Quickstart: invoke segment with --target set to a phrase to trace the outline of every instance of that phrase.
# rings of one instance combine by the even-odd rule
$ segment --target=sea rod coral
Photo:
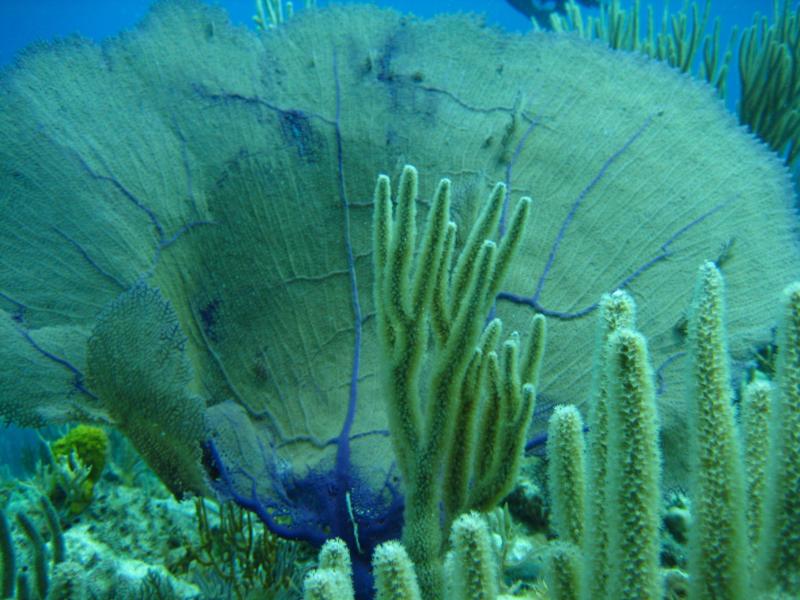
[[[0,76],[0,326],[0,415],[28,427],[72,420],[119,426],[174,493],[220,493],[255,511],[280,534],[321,543],[334,535],[350,541],[354,565],[368,565],[372,548],[399,532],[403,494],[387,429],[372,273],[372,192],[379,172],[397,178],[407,162],[419,167],[422,190],[447,176],[452,182],[451,220],[467,232],[497,181],[506,186],[497,239],[507,230],[512,206],[524,195],[533,198],[529,222],[492,311],[510,331],[527,331],[534,312],[548,317],[548,345],[537,393],[540,406],[584,400],[589,393],[594,315],[600,295],[623,287],[635,296],[656,372],[668,479],[683,481],[687,457],[681,442],[686,307],[696,265],[711,257],[722,267],[730,299],[729,348],[736,365],[771,336],[770,298],[800,270],[789,179],[779,160],[737,126],[707,87],[656,63],[566,35],[505,35],[465,16],[444,16],[428,22],[363,5],[304,11],[261,35],[231,26],[223,12],[190,0],[161,1],[138,27],[100,46],[75,37],[31,48]],[[418,199],[420,219],[427,215],[428,204]]]

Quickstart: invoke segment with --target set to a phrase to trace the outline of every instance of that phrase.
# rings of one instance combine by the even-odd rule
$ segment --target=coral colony
[[[738,125],[719,100],[728,63],[717,43],[706,47],[702,81],[688,76],[701,37],[699,22],[639,41],[638,14],[603,5],[604,20],[586,21],[572,1],[549,19],[553,31],[509,36],[466,16],[444,15],[428,21],[363,4],[294,11],[277,2],[258,2],[258,32],[232,26],[223,11],[191,0],[164,0],[134,29],[100,45],[76,37],[30,48],[0,76],[0,413],[15,426],[42,429],[21,452],[21,432],[6,430],[0,449],[16,457],[0,488],[0,587],[3,597],[404,599],[551,598],[556,600],[685,597],[698,600],[800,596],[800,283],[800,259],[788,137],[751,128],[784,155],[780,157]],[[785,9],[775,17],[785,35],[800,22]],[[760,56],[750,34],[743,70]],[[790,102],[775,91],[764,112]],[[760,122],[750,103],[744,123]],[[755,78],[742,91],[752,100]],[[772,43],[785,44],[771,24]]]

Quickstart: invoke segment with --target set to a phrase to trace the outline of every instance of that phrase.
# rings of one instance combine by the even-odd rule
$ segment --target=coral
[[[554,549],[550,559],[550,587],[556,598],[613,598],[621,600],[658,597],[660,588],[659,561],[660,456],[653,377],[645,341],[642,335],[629,328],[633,323],[634,306],[631,298],[623,293],[604,299],[599,321],[599,343],[605,345],[595,365],[596,388],[594,418],[604,409],[606,419],[593,434],[592,450],[604,459],[602,471],[609,475],[597,481],[597,465],[588,480],[583,477],[583,428],[579,413],[574,407],[558,407],[551,417],[548,451],[550,462],[549,482],[555,529],[561,544]],[[584,512],[584,497],[591,498],[599,494],[606,504],[601,512],[588,501]],[[591,456],[590,464],[599,465],[599,456]],[[584,569],[591,570],[593,580],[582,573]]]
[[[567,3],[564,17],[553,13],[550,24],[555,31],[576,31],[583,37],[602,40],[615,49],[640,52],[665,63],[685,73],[696,70],[697,74],[715,87],[721,96],[725,97],[729,67],[733,54],[731,49],[736,39],[735,29],[725,49],[720,45],[720,18],[715,19],[712,33],[706,33],[712,0],[706,0],[702,14],[696,1],[684,3],[683,8],[672,13],[665,6],[658,29],[654,25],[653,4],[647,4],[646,18],[643,18],[639,0],[635,0],[630,10],[623,9],[620,0],[612,0],[601,5],[599,15],[585,18],[578,4],[572,0]],[[534,22],[534,28],[540,28],[540,24]],[[697,58],[702,49],[702,61]]]
[[[76,456],[90,471],[88,480],[93,483],[97,482],[101,476],[106,463],[109,445],[108,436],[102,428],[85,425],[78,425],[70,430],[64,435],[50,444],[54,459],[59,460],[69,457],[74,451]]]
[[[608,453],[609,419],[608,412],[609,378],[606,353],[609,337],[619,328],[635,328],[635,305],[629,294],[621,289],[601,297],[598,315],[593,362],[591,395],[588,408],[586,450],[585,463],[587,488],[593,491],[585,498],[586,506],[585,525],[587,529],[584,548],[587,555],[586,565],[583,570],[584,588],[590,596],[602,598],[606,595],[609,571],[606,488],[608,470]]]
[[[503,245],[516,199],[532,196],[531,219],[497,294],[467,329],[480,331],[485,320],[501,319],[507,332],[528,330],[534,312],[547,317],[549,346],[536,392],[543,406],[588,399],[596,312],[600,296],[622,286],[637,299],[658,376],[668,475],[675,481],[685,476],[683,352],[687,343],[677,328],[689,299],[689,283],[700,260],[724,254],[731,309],[729,349],[739,364],[771,336],[770,298],[800,273],[791,187],[781,162],[735,125],[707,88],[658,63],[565,35],[508,36],[461,15],[422,21],[366,5],[309,10],[260,35],[230,25],[221,10],[188,0],[159,2],[140,26],[102,45],[74,38],[28,50],[0,77],[0,345],[0,415],[23,426],[78,422],[119,426],[174,493],[216,493],[254,512],[277,534],[319,545],[339,536],[351,549],[356,594],[370,595],[369,564],[375,546],[400,534],[406,480],[397,466],[387,426],[384,362],[374,295],[371,204],[378,172],[398,180],[407,161],[420,167],[420,188],[433,191],[439,176],[451,179],[450,217],[462,233],[470,230],[498,180],[506,186],[491,244]],[[522,347],[498,339],[497,364],[488,358],[485,377],[497,383]],[[431,205],[419,200],[419,222],[426,222]],[[545,418],[537,418],[529,434],[541,435]],[[463,491],[463,471],[447,484]],[[470,361],[480,337],[462,350]]]
[[[585,480],[583,421],[579,411],[574,405],[561,405],[556,407],[550,419],[548,434],[548,479],[551,497],[551,521],[553,529],[562,540],[580,547],[583,540],[585,501]]]
[[[47,563],[47,552],[45,542],[38,530],[37,526],[23,513],[17,513],[16,518],[18,524],[28,540],[31,548],[33,567],[32,571],[35,576],[36,590],[39,598],[46,598],[49,587],[49,573]]]
[[[304,600],[351,600],[354,596],[352,581],[352,563],[347,546],[341,539],[336,538],[326,541],[320,550],[317,568],[308,573],[303,583]],[[376,583],[380,588],[381,584],[380,579]]]
[[[86,425],[78,425],[50,444],[55,470],[64,474],[55,478],[54,487],[50,492],[51,499],[59,506],[65,505],[70,514],[75,515],[83,512],[92,499],[95,485],[100,478],[106,465],[109,443],[108,436],[102,428]],[[85,477],[77,475],[82,469],[86,469]]]
[[[544,343],[544,318],[537,316],[523,357],[519,357],[519,335],[514,331],[498,354],[496,350],[502,323],[495,318],[481,334],[482,319],[488,314],[522,237],[531,199],[521,199],[499,244],[488,240],[498,226],[504,204],[505,185],[497,184],[469,233],[458,257],[454,254],[456,224],[450,222],[450,180],[442,179],[435,194],[418,250],[416,224],[417,171],[406,165],[399,184],[396,212],[392,217],[390,181],[385,175],[378,178],[374,200],[374,224],[375,304],[377,308],[377,326],[385,362],[384,383],[390,432],[405,490],[403,542],[416,567],[423,598],[439,598],[443,586],[441,570],[442,540],[456,514],[475,508],[492,508],[510,490],[517,475],[534,401]],[[440,531],[439,505],[444,503],[444,532]]]
[[[777,395],[770,421],[770,439],[768,471],[766,488],[764,528],[760,535],[761,545],[761,554],[759,563],[760,583],[763,587],[771,589],[775,588],[788,595],[800,595],[800,512],[800,406],[800,283],[794,283],[785,290],[778,341],[778,354]]]
[[[91,470],[81,462],[76,453],[73,452],[57,461],[51,458],[50,464],[41,463],[37,464],[36,484],[42,491],[48,494],[54,504],[66,515],[73,517],[85,510],[90,504],[93,496],[94,484],[89,478]]]
[[[375,573],[376,598],[382,600],[420,600],[421,597],[414,567],[403,546],[398,541],[389,541],[379,546],[373,556],[373,566]]]
[[[609,336],[606,355],[609,385],[608,410],[608,481],[604,496],[612,509],[607,516],[609,573],[608,578],[608,597],[618,600],[630,600],[659,597],[661,583],[659,571],[660,481],[661,457],[659,445],[654,378],[645,339],[639,332],[621,326]]]
[[[42,599],[47,598],[51,583],[48,555],[48,544],[40,532],[38,524],[25,512],[16,512],[17,527],[28,543],[28,552],[21,552],[15,546],[11,528],[4,511],[0,509],[0,591],[3,598],[12,598],[16,588],[16,598],[38,597]],[[39,496],[40,504],[45,515],[45,519],[50,536],[50,551],[54,570],[65,561],[65,544],[63,534],[53,507],[45,496]],[[32,597],[28,578],[31,574],[34,578],[36,595]]]
[[[160,291],[140,283],[120,295],[101,312],[87,342],[87,381],[95,393],[115,400],[109,407],[110,415],[169,488],[178,496],[185,490],[201,493],[209,491],[199,464],[201,449],[198,441],[204,429],[203,417],[204,404],[201,398],[189,392],[186,387],[192,376],[192,367],[183,350],[186,340],[178,324],[174,310]],[[148,379],[137,378],[138,373],[149,373]]]
[[[729,119],[704,90],[658,66],[564,36],[505,37],[462,18],[443,18],[432,24],[365,7],[310,11],[260,38],[230,27],[220,12],[188,3],[165,2],[134,32],[110,43],[118,69],[105,71],[103,54],[89,43],[61,44],[25,54],[24,67],[3,73],[3,131],[12,144],[2,151],[2,182],[13,201],[3,213],[2,338],[3,415],[31,425],[61,420],[111,421],[115,400],[136,392],[98,394],[87,382],[86,345],[101,310],[143,278],[171,304],[187,343],[182,350],[193,366],[189,389],[203,391],[209,412],[226,398],[242,407],[267,448],[292,468],[330,459],[348,412],[355,414],[348,435],[384,429],[383,409],[366,411],[357,400],[375,397],[377,383],[368,260],[369,219],[361,219],[378,171],[399,173],[398,157],[416,157],[433,172],[452,175],[461,190],[453,204],[454,220],[468,227],[490,182],[508,179],[510,189],[550,200],[539,205],[541,226],[528,233],[497,306],[509,329],[522,329],[532,309],[563,318],[551,334],[560,340],[551,359],[564,368],[557,377],[544,369],[541,390],[557,402],[587,396],[590,348],[586,341],[598,297],[626,283],[652,318],[653,360],[659,365],[678,351],[669,335],[689,294],[682,291],[699,257],[712,256],[734,236],[737,251],[729,266],[729,286],[743,301],[731,338],[738,356],[769,332],[763,303],[752,290],[752,273],[762,273],[765,293],[791,277],[796,251],[787,244],[789,191],[784,175],[757,145],[731,128]],[[244,460],[217,438],[222,457],[265,483],[255,490],[263,504],[275,502],[264,460]],[[633,232],[644,222],[649,226],[616,256],[606,221]],[[457,76],[444,60],[457,44],[476,63],[467,78]],[[375,446],[386,462],[390,452],[380,435],[362,435],[353,442],[357,464],[363,446]],[[681,397],[681,378],[665,368],[664,403]],[[575,266],[591,257],[607,257],[589,282]],[[64,219],[53,225],[50,199],[64,193]],[[356,50],[345,58],[333,52],[351,29]],[[336,190],[336,206],[321,196],[300,190]],[[351,403],[349,379],[357,356],[360,365]],[[452,165],[445,144],[468,152]],[[40,259],[55,252],[71,266]],[[318,241],[319,255],[307,255],[308,240]],[[681,198],[681,206],[664,210],[667,198]],[[207,421],[217,426],[225,417],[213,411]],[[356,298],[364,312],[358,320],[351,309]],[[660,152],[668,152],[673,169],[664,168]],[[306,421],[318,408],[328,419]],[[148,110],[129,110],[133,97]],[[163,478],[170,478],[170,465],[158,466]],[[48,166],[65,164],[60,178]],[[758,177],[733,177],[741,172],[758,172]],[[663,285],[678,294],[658,294]],[[175,470],[188,469],[177,456]]]
[[[491,511],[483,514],[497,554],[499,567],[504,573],[510,562],[512,552],[517,553],[513,560],[518,561],[519,551],[530,547],[523,538],[518,536],[518,532],[507,504],[507,502]]]
[[[793,513],[796,495],[793,459],[795,433],[800,419],[793,414],[800,361],[795,360],[800,344],[800,283],[789,288],[778,347],[779,352],[777,388],[783,392],[769,421],[771,451],[762,443],[751,451],[762,450],[758,463],[771,456],[763,530],[755,537],[763,541],[757,580],[752,582],[746,556],[748,546],[744,521],[745,495],[735,487],[743,466],[736,446],[737,434],[727,373],[723,281],[717,267],[707,262],[701,267],[689,324],[693,360],[689,368],[694,406],[692,442],[700,458],[712,451],[715,457],[693,467],[694,518],[689,516],[689,502],[677,492],[664,521],[678,544],[685,543],[688,530],[690,543],[689,568],[692,578],[678,568],[659,569],[660,462],[654,380],[644,336],[624,325],[610,328],[599,369],[604,369],[609,416],[606,445],[609,480],[603,496],[618,509],[609,512],[606,522],[585,530],[589,532],[605,529],[609,544],[608,563],[599,567],[607,572],[609,591],[602,598],[626,599],[668,597],[713,598],[723,588],[728,598],[756,591],[765,598],[793,596],[799,578],[793,544],[798,538],[798,522]],[[483,517],[473,514],[460,516],[453,524],[450,538],[453,549],[446,560],[447,584],[445,598],[498,598],[495,557]],[[547,578],[550,598],[564,600],[595,597],[591,588],[580,589],[586,578],[581,573],[592,560],[589,543],[556,541],[549,549]],[[401,574],[413,581],[412,569],[399,543],[388,542],[385,552],[401,558],[385,559],[382,545],[376,552],[375,563],[389,559],[392,568],[379,576],[378,599],[417,597],[396,583]],[[582,434],[580,419],[574,407],[562,407],[554,412],[551,422],[565,427],[550,427],[551,461],[576,460],[575,443],[563,443],[561,428],[569,429],[569,440]],[[744,391],[744,421],[764,420],[771,385],[755,380]],[[343,544],[336,544],[335,560],[320,560],[321,572],[335,568],[339,574],[348,570],[349,562],[341,559]],[[621,314],[633,315],[633,301],[619,294]],[[709,526],[720,513],[727,520],[711,532]],[[756,476],[762,468],[748,460],[749,475]],[[730,573],[730,565],[741,565],[741,573]],[[608,317],[612,302],[601,315],[601,323]],[[556,506],[564,494],[551,493]],[[750,550],[753,554],[757,543],[751,539]],[[570,539],[569,528],[560,537]],[[557,472],[551,476],[551,487],[558,476]],[[710,506],[717,512],[707,515]],[[730,542],[738,535],[738,545]]]
[[[755,14],[752,25],[743,31],[738,58],[741,98],[738,107],[740,121],[768,143],[775,151],[785,157],[787,164],[796,165],[800,154],[798,110],[800,106],[800,90],[796,82],[800,76],[800,6],[792,10],[790,0],[774,1],[774,13],[771,23],[766,16]]]
[[[51,550],[53,565],[55,566],[63,562],[66,558],[66,546],[62,528],[57,514],[55,508],[47,496],[41,495],[39,499],[39,503],[47,525],[51,538]]]
[[[751,26],[744,29],[736,48],[737,31],[735,27],[724,49],[720,42],[720,20],[716,18],[711,33],[707,32],[711,0],[706,0],[702,16],[697,1],[674,14],[664,11],[659,31],[653,26],[653,5],[647,5],[647,19],[642,17],[639,0],[635,0],[631,12],[621,8],[620,0],[613,0],[601,7],[599,17],[584,17],[580,8],[574,1],[567,3],[565,16],[551,15],[552,27],[558,31],[576,31],[583,37],[602,40],[613,48],[639,52],[665,62],[683,72],[694,72],[716,88],[721,97],[725,97],[730,63],[735,54],[741,99],[737,102],[739,120],[784,158],[787,165],[795,167],[800,156],[798,108],[800,104],[800,90],[796,83],[800,74],[800,8],[791,9],[792,3],[786,0],[775,0],[772,19],[756,12]],[[696,59],[702,48],[702,60]],[[692,13],[689,27],[689,9]]]
[[[700,269],[688,325],[691,356],[687,366],[690,394],[691,428],[688,436],[694,458],[691,475],[690,500],[673,490],[664,518],[664,547],[659,547],[659,453],[654,380],[643,335],[623,326],[608,337],[604,357],[608,389],[607,469],[609,479],[603,495],[614,511],[607,511],[604,523],[583,524],[586,538],[601,530],[610,544],[606,562],[597,565],[592,542],[587,540],[579,551],[578,570],[590,564],[596,573],[605,573],[609,589],[599,597],[584,575],[581,598],[625,598],[688,597],[700,600],[707,598],[788,597],[795,597],[799,579],[797,541],[800,537],[800,520],[797,516],[797,443],[800,420],[797,397],[800,368],[800,283],[788,287],[778,341],[778,370],[773,385],[758,377],[743,388],[742,425],[736,424],[729,372],[724,307],[724,282],[717,266],[707,261]],[[743,456],[739,447],[740,429],[759,437]],[[747,496],[743,486],[743,462],[751,485]],[[688,538],[688,559],[680,556]],[[750,540],[744,514],[750,516]],[[595,493],[590,482],[586,489],[587,496]],[[558,582],[551,581],[551,587],[557,595]],[[775,400],[769,399],[774,384]],[[587,519],[597,514],[587,510]]]
[[[710,600],[714,598],[745,599],[747,592],[747,532],[745,524],[745,495],[740,446],[733,408],[725,327],[723,279],[714,263],[706,262],[700,269],[689,323],[690,349],[689,374],[690,385],[689,408],[691,428],[690,442],[693,464],[690,491],[692,501],[693,521],[689,538],[691,597],[699,600]]]
[[[741,427],[746,477],[746,493],[747,521],[750,545],[754,550],[758,548],[764,513],[764,495],[766,484],[766,474],[770,443],[769,428],[770,415],[773,401],[774,386],[763,377],[759,377],[745,384],[742,391],[741,408]]]
[[[353,600],[352,587],[347,576],[338,571],[330,569],[315,569],[308,574],[304,581],[304,600]]]
[[[352,564],[348,548],[341,539],[335,538],[326,542],[321,549],[319,553],[319,569],[329,569],[347,575],[348,585],[348,595],[352,596],[353,592],[350,582],[350,575],[352,572]]]
[[[490,533],[484,516],[476,512],[459,516],[454,522],[450,537],[451,550],[447,560],[448,582],[444,595],[435,597],[453,600],[499,600],[511,597],[499,595],[497,558],[490,537]],[[375,577],[376,600],[418,600],[422,598],[414,567],[403,545],[397,541],[391,540],[378,546],[373,556],[373,566]],[[344,555],[348,547],[340,540],[329,540],[320,552],[318,567],[308,574],[304,582],[304,600],[351,600],[354,593],[349,585],[351,574],[349,570],[350,562]]]
[[[294,6],[291,1],[277,0],[256,0],[256,6],[257,14],[252,17],[253,21],[260,30],[266,30],[274,28],[280,25],[293,16],[294,12]],[[305,9],[316,7],[316,0],[305,0]]]
[[[195,507],[199,543],[191,546],[187,560],[194,560],[197,564],[213,574],[214,579],[227,590],[226,594],[239,600],[251,597],[256,592],[268,594],[275,596],[292,588],[295,565],[299,558],[295,544],[282,540],[272,533],[254,515],[231,502],[216,505],[216,519],[212,519],[207,500],[195,499]],[[348,555],[347,573],[351,572]],[[325,555],[329,557],[332,553],[329,548]]]
[[[548,557],[547,585],[550,598],[554,600],[580,600],[580,587],[582,575],[582,565],[579,547],[567,542],[557,542],[552,545]]]
[[[452,597],[461,600],[495,600],[499,593],[498,566],[488,527],[483,515],[476,512],[459,515],[453,524],[450,539],[452,547],[446,563],[448,586],[446,597]]]
[[[0,596],[3,598],[13,597],[16,571],[16,556],[9,523],[3,510],[0,508],[0,568],[2,571],[0,574]]]

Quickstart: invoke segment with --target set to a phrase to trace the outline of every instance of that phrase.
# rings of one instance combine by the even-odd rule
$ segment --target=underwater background
[[[267,36],[265,60],[253,40],[228,27],[218,12],[203,13],[193,2],[160,2],[157,17],[148,17],[151,1],[0,1],[0,130],[9,142],[0,157],[0,340],[24,339],[27,347],[73,373],[68,406],[57,408],[51,375],[23,351],[0,352],[0,598],[800,598],[800,509],[792,502],[798,453],[799,277],[796,146],[800,107],[770,124],[770,105],[751,110],[762,115],[760,137],[747,134],[734,123],[740,104],[736,55],[722,101],[705,85],[652,66],[633,51],[588,51],[575,40],[522,38],[532,23],[506,1],[371,2],[369,5],[430,18],[460,12],[484,14],[490,31],[459,19],[409,25],[394,14],[320,1],[300,13],[333,7],[327,32],[311,20],[258,28],[251,0],[217,2],[233,24]],[[103,215],[85,238],[61,231],[61,217],[45,215],[49,200],[105,182],[143,211],[150,223],[126,212],[119,247],[105,239]],[[399,407],[406,391],[386,385],[385,371],[406,371],[412,400],[422,413],[436,405],[413,397],[448,377],[444,364],[457,364],[457,393],[446,392],[448,424],[432,425],[404,437],[400,425],[408,414],[366,410],[364,400],[386,396]],[[63,301],[18,300],[83,259],[103,277]],[[707,30],[720,18],[723,46],[734,28],[750,27],[757,12],[774,22],[772,1],[711,1]],[[116,139],[140,91],[125,69],[166,90],[124,135],[120,154],[137,166],[129,186],[116,173]],[[626,414],[637,413],[640,429],[606,438],[593,408],[603,397],[625,398],[623,381],[638,390]],[[160,407],[135,394],[123,408],[109,400],[145,381],[173,423],[163,429],[108,426]],[[278,216],[238,200],[274,197],[288,225],[266,248],[251,249],[230,240],[279,229]],[[51,40],[78,34],[98,44],[131,30],[110,44],[108,80],[93,79],[92,66],[103,62],[79,43],[46,47]],[[62,266],[37,270],[38,233],[66,240],[75,253]],[[343,256],[329,258],[341,240],[325,226],[340,221],[313,199],[335,186],[346,210]],[[800,18],[789,22],[789,80],[774,85],[800,98]],[[275,345],[319,368],[319,380],[286,359],[260,358],[266,346],[254,331],[263,325]],[[628,476],[597,472],[601,451],[627,458]],[[108,102],[96,124],[88,117],[118,78],[126,93],[120,103]],[[437,308],[441,274],[453,261],[452,307]],[[511,89],[525,77],[524,52],[530,52],[538,78],[527,95]],[[153,348],[148,376],[132,368],[126,355]],[[268,309],[298,303],[296,321],[277,324]],[[187,56],[159,55],[173,27]],[[287,281],[305,290],[282,298],[249,303],[247,295],[276,296]],[[407,490],[445,487],[409,510]],[[402,197],[425,198],[419,214],[403,221]],[[93,219],[64,208],[64,231]],[[249,404],[238,391],[270,390],[273,399]],[[153,138],[174,136],[172,154],[152,150]],[[143,176],[179,156],[176,167],[150,182]],[[387,282],[392,280],[392,256],[407,285],[400,293]],[[629,422],[609,409],[609,430],[625,432]],[[244,264],[274,262],[250,283]],[[676,14],[684,2],[652,2],[656,21],[665,7]],[[630,209],[635,198],[651,198],[654,214]],[[352,288],[327,281],[328,273],[349,273]],[[364,113],[339,115],[346,96]],[[552,214],[536,200],[557,199],[562,213]],[[137,52],[160,66],[137,71]],[[65,106],[86,85],[85,105]],[[364,165],[344,156],[348,147],[365,155]],[[284,394],[311,398],[289,409]],[[697,76],[703,52],[683,70]],[[442,147],[456,157],[453,166],[440,161]],[[573,393],[586,411],[566,410]],[[24,403],[28,387],[46,400]],[[326,302],[335,307],[329,319],[317,318]],[[581,6],[583,17],[597,17],[600,9]],[[416,460],[440,466],[432,477]],[[682,398],[710,398],[695,409]],[[66,322],[81,332],[52,333]],[[279,84],[257,81],[262,68]],[[173,213],[168,201],[175,195],[184,204]],[[159,197],[152,212],[140,198]],[[698,463],[719,465],[701,476]],[[626,244],[632,230],[646,241]],[[306,257],[304,247],[327,249]]]

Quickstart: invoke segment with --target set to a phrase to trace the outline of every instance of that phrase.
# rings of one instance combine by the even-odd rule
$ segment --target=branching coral
[[[357,593],[368,595],[370,555],[378,544],[399,534],[404,499],[434,470],[437,477],[452,459],[432,439],[429,432],[471,429],[421,423],[418,447],[388,432],[383,316],[409,322],[394,305],[374,303],[372,199],[378,172],[398,178],[406,161],[418,165],[422,189],[434,189],[438,176],[451,179],[450,219],[469,232],[499,180],[512,198],[531,195],[530,227],[521,234],[514,260],[500,261],[514,206],[495,189],[493,242],[469,244],[475,265],[451,276],[450,289],[481,301],[451,304],[438,316],[430,347],[448,350],[423,368],[420,393],[434,406],[464,380],[485,379],[484,394],[516,405],[517,395],[497,386],[524,368],[520,341],[501,342],[497,324],[481,332],[486,316],[501,318],[507,331],[528,331],[534,312],[547,316],[549,347],[536,393],[550,405],[589,397],[593,316],[602,294],[624,286],[638,300],[656,371],[670,474],[678,480],[684,473],[682,356],[686,345],[678,326],[689,300],[688,284],[699,261],[723,253],[731,302],[730,349],[735,361],[747,361],[752,344],[769,339],[769,296],[799,273],[790,184],[780,163],[736,127],[708,90],[662,65],[570,36],[506,36],[462,15],[422,21],[364,5],[305,11],[260,36],[231,26],[219,9],[186,0],[160,2],[141,26],[101,46],[74,39],[28,51],[0,80],[0,285],[0,415],[23,425],[78,421],[117,425],[174,492],[218,493],[255,512],[275,533],[320,544],[339,536],[351,550]],[[466,470],[449,471],[448,520],[474,501],[476,472],[503,474],[478,450]],[[468,289],[478,265],[489,270],[492,254],[505,277],[496,299]],[[443,435],[450,448],[493,447],[494,433],[461,445]],[[417,469],[416,449],[439,464]],[[442,366],[450,345],[456,358],[451,375]],[[469,368],[478,345],[486,366]],[[431,207],[420,200],[420,223]],[[451,256],[466,256],[458,240]]]
[[[256,0],[256,15],[253,16],[253,21],[260,30],[267,30],[276,27],[292,17],[294,13],[294,4],[290,1],[284,2],[284,0]],[[305,5],[306,9],[316,6],[316,0],[306,0]]]
[[[497,600],[508,597],[499,595],[497,556],[492,544],[489,528],[482,514],[471,512],[460,516],[454,521],[449,542],[451,548],[447,558],[447,586],[435,597],[451,600]],[[373,560],[376,582],[376,600],[419,600],[425,597],[418,584],[416,570],[403,545],[396,541],[389,541],[376,548]],[[351,577],[350,564],[346,546],[339,540],[329,540],[320,551],[318,567],[309,573],[304,582],[304,600],[353,600],[353,593],[348,584]],[[424,566],[417,564],[417,569]]]
[[[741,96],[737,104],[739,120],[784,158],[788,165],[795,166],[800,155],[800,8],[791,9],[791,1],[775,0],[772,19],[758,13],[754,16],[752,25],[744,29],[736,49],[737,29],[733,30],[730,41],[724,46],[720,43],[720,21],[716,18],[711,33],[707,32],[711,0],[707,0],[702,14],[696,1],[691,4],[691,20],[686,8],[672,15],[665,8],[659,31],[654,26],[652,5],[647,6],[647,19],[642,18],[639,0],[635,1],[630,11],[623,9],[618,0],[613,0],[601,8],[599,17],[584,17],[578,5],[573,1],[566,5],[566,16],[552,14],[551,25],[556,31],[576,31],[586,38],[603,40],[612,48],[640,52],[667,63],[681,71],[694,73],[714,86],[722,97],[726,96],[730,62],[736,53]]]
[[[255,518],[253,514],[231,503],[216,505],[218,520],[212,519],[206,500],[196,499],[195,503],[200,544],[191,551],[200,565],[213,573],[219,583],[224,587],[225,593],[242,600],[257,592],[275,595],[297,590],[293,578],[299,570],[299,548],[297,544],[280,539]]]
[[[792,12],[789,0],[775,0],[773,17],[770,22],[766,16],[756,14],[752,25],[743,32],[738,59],[741,88],[741,99],[738,105],[739,119],[786,159],[787,164],[794,166],[800,154],[800,6]]]
[[[48,564],[51,560],[53,569],[64,562],[66,553],[63,533],[57,516],[53,507],[45,496],[40,496],[40,505],[50,538],[49,545],[41,534],[39,524],[24,512],[16,513],[16,522],[19,530],[28,543],[27,552],[22,552],[14,543],[11,526],[4,511],[0,508],[0,592],[3,598],[47,598],[51,585],[51,570]],[[31,583],[35,586],[35,595],[31,589]]]
[[[685,5],[683,9],[673,13],[665,6],[658,29],[654,23],[653,5],[647,5],[646,18],[643,18],[639,0],[635,0],[630,10],[623,9],[619,0],[612,0],[601,5],[599,17],[584,17],[578,4],[572,0],[566,4],[566,16],[552,14],[550,24],[555,31],[577,31],[581,36],[605,41],[611,48],[639,52],[666,63],[682,72],[696,72],[716,88],[721,96],[725,96],[729,65],[733,54],[730,48],[736,40],[736,29],[726,47],[720,45],[720,20],[716,18],[711,34],[707,33],[711,4],[711,0],[706,0],[702,13],[696,1]],[[539,24],[534,21],[534,28],[540,28]],[[702,50],[702,60],[697,60]]]
[[[674,515],[689,532],[688,577],[677,569],[662,575],[659,559],[660,464],[654,384],[644,337],[631,329],[632,319],[608,336],[602,362],[595,368],[604,369],[608,393],[592,399],[604,402],[609,412],[609,430],[601,433],[606,443],[605,469],[610,474],[602,492],[609,509],[602,513],[590,508],[586,514],[584,543],[554,546],[551,561],[556,574],[552,586],[557,598],[629,599],[654,598],[688,586],[690,599],[745,598],[754,593],[769,597],[795,597],[800,589],[798,490],[800,415],[797,382],[800,378],[800,283],[787,287],[778,344],[781,365],[775,385],[780,392],[767,418],[762,396],[770,391],[763,381],[748,385],[745,411],[763,413],[746,417],[745,427],[756,426],[767,437],[742,457],[731,389],[725,329],[723,278],[717,266],[707,261],[700,269],[690,318],[689,407],[692,416],[688,433],[693,459],[690,490],[691,519],[684,501]],[[553,512],[564,512],[581,502],[558,492],[558,481],[550,481],[553,502],[563,504]],[[746,465],[751,482],[763,479],[764,462],[769,462],[769,476],[760,489],[745,495],[743,470]],[[615,304],[609,296],[603,303],[601,330],[605,330]],[[591,480],[581,492],[589,499],[597,493]],[[632,301],[628,298],[616,306],[632,315]],[[575,591],[576,571],[583,571],[581,591]],[[590,444],[590,453],[603,452],[603,444]],[[570,531],[558,530],[559,537],[570,543]],[[749,544],[744,514],[751,514]],[[608,540],[608,548],[600,553],[597,542]],[[553,448],[552,452],[564,452],[563,445]],[[557,412],[551,419],[557,423],[561,418]]]
[[[491,509],[512,488],[517,472],[534,403],[544,345],[544,318],[537,315],[523,356],[519,357],[519,334],[512,333],[499,354],[496,348],[501,332],[501,322],[496,318],[480,333],[520,242],[530,208],[530,198],[521,198],[499,245],[489,239],[497,228],[505,199],[505,185],[496,185],[470,232],[459,255],[455,256],[456,226],[450,219],[450,180],[439,182],[418,251],[416,225],[417,171],[406,166],[399,182],[396,214],[392,218],[390,178],[379,176],[375,192],[374,229],[375,292],[379,333],[385,362],[385,385],[389,427],[405,490],[404,543],[416,567],[424,598],[431,600],[442,596],[442,543],[455,516],[473,508]],[[439,506],[444,505],[444,532],[440,525]]]

